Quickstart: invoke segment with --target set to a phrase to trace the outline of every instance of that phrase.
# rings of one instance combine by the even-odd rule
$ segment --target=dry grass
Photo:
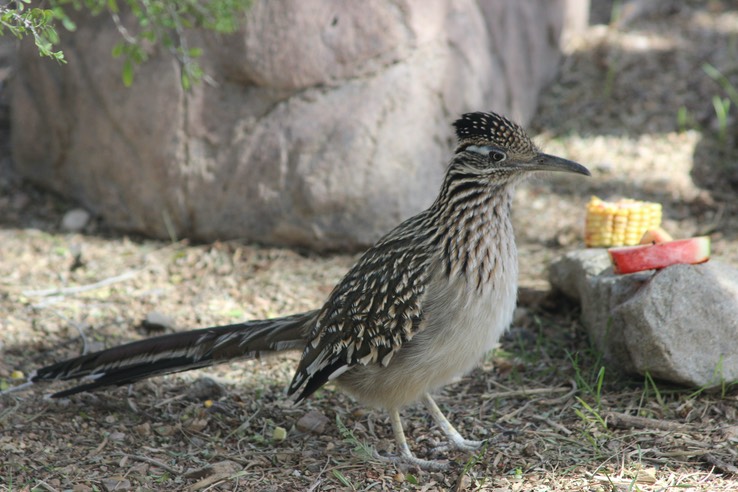
[[[717,257],[738,265],[736,110],[734,105],[724,137],[711,100],[724,90],[701,70],[702,62],[711,62],[738,87],[738,14],[735,3],[661,1],[635,18],[610,27],[594,26],[582,39],[574,40],[559,80],[545,96],[534,126],[544,147],[590,165],[595,173],[590,182],[555,176],[534,180],[519,192],[515,217],[521,249],[522,290],[515,324],[499,348],[478,369],[441,393],[437,401],[464,434],[489,441],[478,455],[450,454],[457,464],[449,473],[430,473],[366,461],[364,448],[393,451],[390,427],[383,413],[366,409],[329,387],[296,408],[282,398],[296,360],[294,355],[222,366],[59,401],[43,399],[47,387],[0,398],[0,490],[286,490],[578,490],[595,491],[738,490],[738,388],[729,386],[711,393],[671,386],[645,378],[629,379],[603,368],[579,327],[577,306],[547,293],[544,268],[551,258],[579,245],[583,205],[591,193],[622,194],[664,202],[668,227],[678,237],[711,232]],[[171,316],[179,330],[304,310],[318,305],[351,264],[353,256],[318,256],[231,242],[206,245],[171,244],[120,237],[96,222],[85,235],[59,233],[59,217],[73,205],[29,186],[10,173],[10,161],[0,161],[0,382],[9,383],[12,370],[25,371],[81,352],[83,334],[91,350],[150,335],[139,324],[152,310]],[[432,458],[441,436],[420,407],[403,413],[416,454]],[[326,415],[329,424],[317,435],[297,430],[298,419],[312,410]],[[595,17],[609,14],[609,2],[595,1]],[[288,430],[285,440],[273,439],[278,426]],[[56,295],[37,291],[58,288]]]

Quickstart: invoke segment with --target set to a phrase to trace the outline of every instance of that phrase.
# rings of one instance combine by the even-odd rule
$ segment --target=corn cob
[[[633,245],[638,244],[646,231],[660,226],[662,215],[662,206],[658,203],[646,202],[629,199],[622,199],[616,202],[607,202],[593,196],[587,206],[587,210],[585,226],[585,243],[587,247],[603,247]]]

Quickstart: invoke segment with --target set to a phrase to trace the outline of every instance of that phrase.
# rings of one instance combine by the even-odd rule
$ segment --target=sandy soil
[[[428,472],[366,461],[365,447],[394,451],[387,415],[366,409],[328,386],[303,405],[294,407],[283,398],[296,356],[245,362],[151,380],[132,386],[51,402],[46,386],[0,398],[0,490],[490,490],[581,491],[738,490],[738,388],[731,385],[711,393],[619,376],[602,367],[578,323],[578,306],[549,294],[545,266],[563,252],[580,247],[584,205],[592,193],[607,198],[625,195],[664,203],[666,228],[676,237],[711,234],[715,257],[738,266],[738,100],[732,102],[724,125],[716,115],[715,98],[725,101],[738,86],[738,3],[731,1],[633,1],[612,20],[613,2],[594,0],[591,28],[569,43],[560,75],[542,98],[539,111],[530,127],[544,150],[582,162],[593,170],[592,180],[547,175],[529,182],[517,194],[515,216],[522,271],[520,305],[512,330],[479,369],[442,392],[437,401],[464,434],[490,440],[478,455],[433,452],[442,437],[422,408],[411,407],[403,414],[413,450],[422,457],[449,457],[456,463],[450,472]],[[317,256],[309,253],[230,242],[201,245],[160,242],[121,236],[96,219],[79,235],[60,231],[61,216],[76,205],[25,183],[14,172],[8,152],[8,108],[0,93],[0,386],[18,384],[11,376],[80,352],[152,335],[141,321],[154,312],[168,316],[174,331],[301,311],[318,306],[354,260],[352,255]],[[301,430],[306,414],[326,417],[326,425],[315,433]],[[704,62],[718,68],[728,79],[721,86],[703,70]]]

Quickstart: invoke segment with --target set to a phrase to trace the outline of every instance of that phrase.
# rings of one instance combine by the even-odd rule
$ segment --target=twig
[[[50,492],[57,492],[58,490],[42,480],[38,480],[38,485],[43,487],[45,489]]]
[[[22,391],[30,387],[34,384],[33,382],[29,380],[24,383],[14,386],[8,388],[4,390],[0,391],[0,396],[8,394],[19,391]],[[2,414],[0,417],[4,416],[6,414]]]
[[[630,428],[655,429],[669,431],[682,431],[686,429],[685,425],[674,422],[650,418],[630,415],[616,412],[610,412],[605,415],[605,419],[608,425],[617,428]]]
[[[495,421],[498,423],[504,422],[511,419],[521,413],[529,407],[532,401],[528,401],[523,405],[512,411],[502,416]]]
[[[558,430],[568,436],[574,432],[562,425],[550,419],[550,418],[537,415],[533,415],[532,418],[540,421],[557,430]]]
[[[305,492],[312,492],[317,489],[326,480],[320,477],[325,473],[330,463],[330,460],[327,460],[325,464],[315,478],[315,479],[311,485]]]
[[[563,395],[563,396],[551,399],[545,399],[540,401],[540,403],[550,405],[558,405],[568,401],[578,392],[578,386],[574,380],[570,380],[571,387],[570,391]]]
[[[488,400],[498,398],[520,397],[542,395],[540,394],[567,393],[571,391],[571,388],[561,387],[555,388],[538,388],[515,390],[505,391],[490,393],[485,393],[480,397],[484,400]]]
[[[131,459],[147,463],[157,467],[165,470],[175,475],[181,475],[182,472],[156,459],[141,455],[134,455],[123,453],[119,453],[116,455],[128,457],[130,459]]]
[[[138,269],[137,270],[128,271],[116,276],[110,277],[91,284],[62,288],[55,288],[39,290],[30,290],[22,292],[24,296],[35,297],[41,297],[58,296],[74,294],[95,290],[109,285],[127,280],[133,277],[139,273]]]
[[[108,437],[106,436],[96,449],[89,453],[89,457],[93,457],[99,455],[100,452],[104,449],[108,442]]]

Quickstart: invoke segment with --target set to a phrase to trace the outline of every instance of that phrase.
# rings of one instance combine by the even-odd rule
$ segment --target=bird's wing
[[[357,364],[379,364],[386,366],[399,348],[423,328],[423,300],[431,269],[433,255],[428,241],[413,236],[418,230],[430,235],[428,227],[415,227],[415,222],[424,220],[422,214],[402,224],[364,254],[333,291],[318,315],[309,335],[307,345],[288,391],[289,395],[297,393],[297,402],[310,395],[327,381],[336,377]]]

